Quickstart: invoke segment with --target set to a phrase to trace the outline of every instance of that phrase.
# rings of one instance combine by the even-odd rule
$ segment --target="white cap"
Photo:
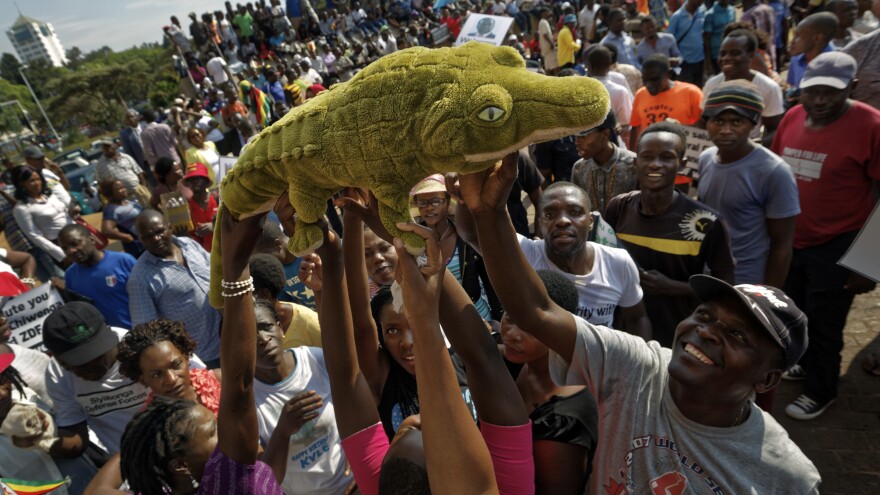
[[[561,6],[561,9],[564,10],[564,9],[572,7],[572,5],[571,3],[566,1],[567,2],[563,2]]]

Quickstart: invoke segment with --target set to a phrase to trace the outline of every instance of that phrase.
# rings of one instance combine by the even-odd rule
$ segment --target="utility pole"
[[[20,74],[31,94],[39,109],[47,123],[52,133],[55,137],[60,152],[62,145],[62,141],[46,113],[37,96],[33,90],[29,81],[25,75],[23,70],[28,66],[23,64],[17,68]]]

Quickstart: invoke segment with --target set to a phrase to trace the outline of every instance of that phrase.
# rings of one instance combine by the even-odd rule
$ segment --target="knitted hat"
[[[716,116],[725,111],[731,110],[755,123],[758,122],[764,109],[764,101],[754,84],[743,80],[736,80],[722,83],[710,93],[706,100],[702,116],[706,120]]]

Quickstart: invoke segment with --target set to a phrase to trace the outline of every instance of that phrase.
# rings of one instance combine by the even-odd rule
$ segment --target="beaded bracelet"
[[[246,287],[239,292],[231,293],[222,292],[221,295],[224,298],[228,298],[237,297],[245,294],[249,292],[253,292],[255,290],[253,285]]]
[[[28,277],[24,277],[26,278],[21,278],[20,281],[24,284],[34,286],[38,283],[37,282],[34,278]]]
[[[244,280],[232,282],[228,282],[224,280],[221,281],[221,287],[225,289],[236,289],[245,287],[249,286],[253,284],[253,277],[248,277],[250,278]]]

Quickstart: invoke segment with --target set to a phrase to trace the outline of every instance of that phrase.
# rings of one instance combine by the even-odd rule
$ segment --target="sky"
[[[52,24],[65,51],[76,45],[85,53],[106,45],[117,52],[145,42],[159,42],[162,37],[162,26],[169,24],[171,15],[177,15],[186,31],[189,23],[188,13],[194,11],[199,14],[208,11],[223,10],[225,0],[17,0],[21,13],[40,21]],[[0,0],[0,26],[3,32],[0,38],[0,51],[16,54],[6,33],[19,15],[13,0]]]

